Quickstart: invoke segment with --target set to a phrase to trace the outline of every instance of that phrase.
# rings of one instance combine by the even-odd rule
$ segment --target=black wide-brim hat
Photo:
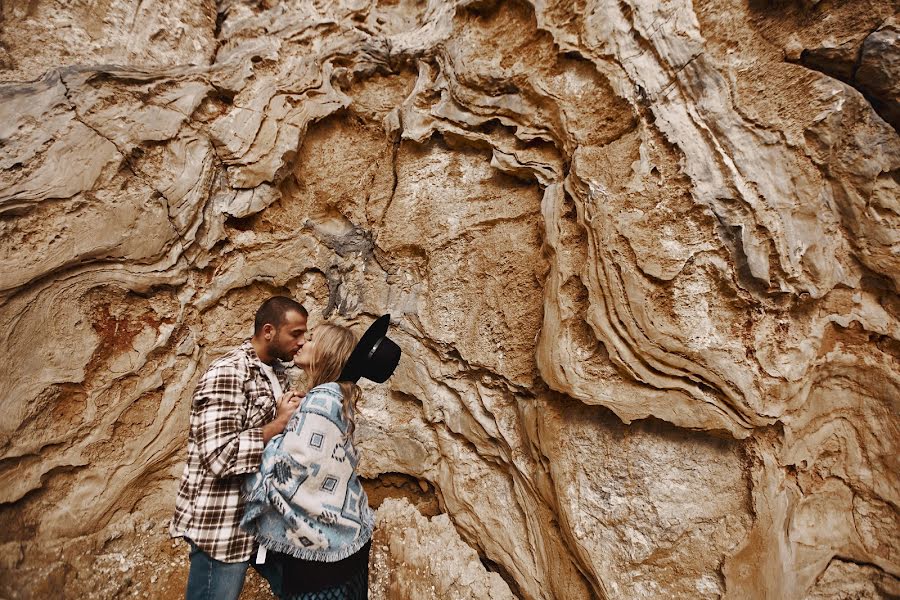
[[[363,335],[351,354],[341,374],[340,381],[356,382],[362,377],[377,383],[383,383],[390,377],[398,365],[401,353],[400,347],[386,335],[390,321],[390,314],[385,314],[374,321]]]

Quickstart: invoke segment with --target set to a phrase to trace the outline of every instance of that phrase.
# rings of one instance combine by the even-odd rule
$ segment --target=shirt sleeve
[[[247,408],[241,371],[233,365],[223,365],[208,371],[199,382],[192,401],[192,427],[201,463],[215,476],[221,478],[255,472],[259,467],[264,446],[261,428],[242,429]]]

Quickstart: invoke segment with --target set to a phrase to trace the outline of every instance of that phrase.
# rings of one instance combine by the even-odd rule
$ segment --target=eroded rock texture
[[[405,358],[388,386],[367,388],[359,430],[372,495],[412,499],[385,501],[372,577],[385,597],[654,598],[879,598],[900,595],[898,404],[900,400],[900,163],[897,5],[889,0],[687,0],[254,2],[104,0],[76,3],[37,0],[3,4],[0,40],[0,261],[0,597],[179,597],[185,584],[185,550],[164,537],[185,446],[189,394],[208,362],[247,335],[255,306],[271,292],[291,293],[321,318],[361,324],[390,311]],[[265,597],[265,588],[251,581],[246,596]]]
[[[461,540],[446,513],[429,520],[405,500],[388,499],[378,510],[377,533],[373,539],[371,558],[374,575],[371,579],[369,596],[374,600],[383,600],[387,598],[418,600],[432,599],[513,600],[509,587],[497,573],[487,571],[474,550]]]

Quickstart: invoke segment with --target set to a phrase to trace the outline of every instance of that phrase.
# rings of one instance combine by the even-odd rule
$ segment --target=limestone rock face
[[[897,132],[898,19],[894,1],[649,0],[238,2],[109,0],[84,4],[38,0],[3,4],[0,58],[0,597],[181,597],[186,576],[186,549],[165,534],[186,449],[188,399],[206,364],[247,337],[258,303],[273,293],[290,294],[309,307],[313,325],[328,317],[363,327],[387,311],[404,358],[388,385],[365,385],[357,435],[373,502],[381,504],[372,565],[372,594],[387,598],[883,598],[900,594],[900,137]],[[243,597],[267,598],[266,587],[254,578]]]
[[[373,540],[371,559],[375,576],[371,581],[370,597],[374,600],[390,598],[417,599],[469,599],[512,600],[516,597],[510,591],[509,587],[497,573],[486,571],[474,550],[461,540],[446,514],[439,515],[430,520],[423,516],[405,500],[387,499],[379,509],[377,515],[377,532]]]

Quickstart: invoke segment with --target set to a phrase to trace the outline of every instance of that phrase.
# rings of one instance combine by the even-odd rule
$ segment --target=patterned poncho
[[[312,389],[289,421],[284,433],[272,438],[265,448],[259,472],[247,478],[243,489],[247,502],[241,526],[253,535],[266,548],[306,560],[334,562],[355,554],[371,537],[375,518],[356,471],[358,458],[351,440],[343,439],[347,424],[341,415],[342,393],[337,383],[327,383]]]

